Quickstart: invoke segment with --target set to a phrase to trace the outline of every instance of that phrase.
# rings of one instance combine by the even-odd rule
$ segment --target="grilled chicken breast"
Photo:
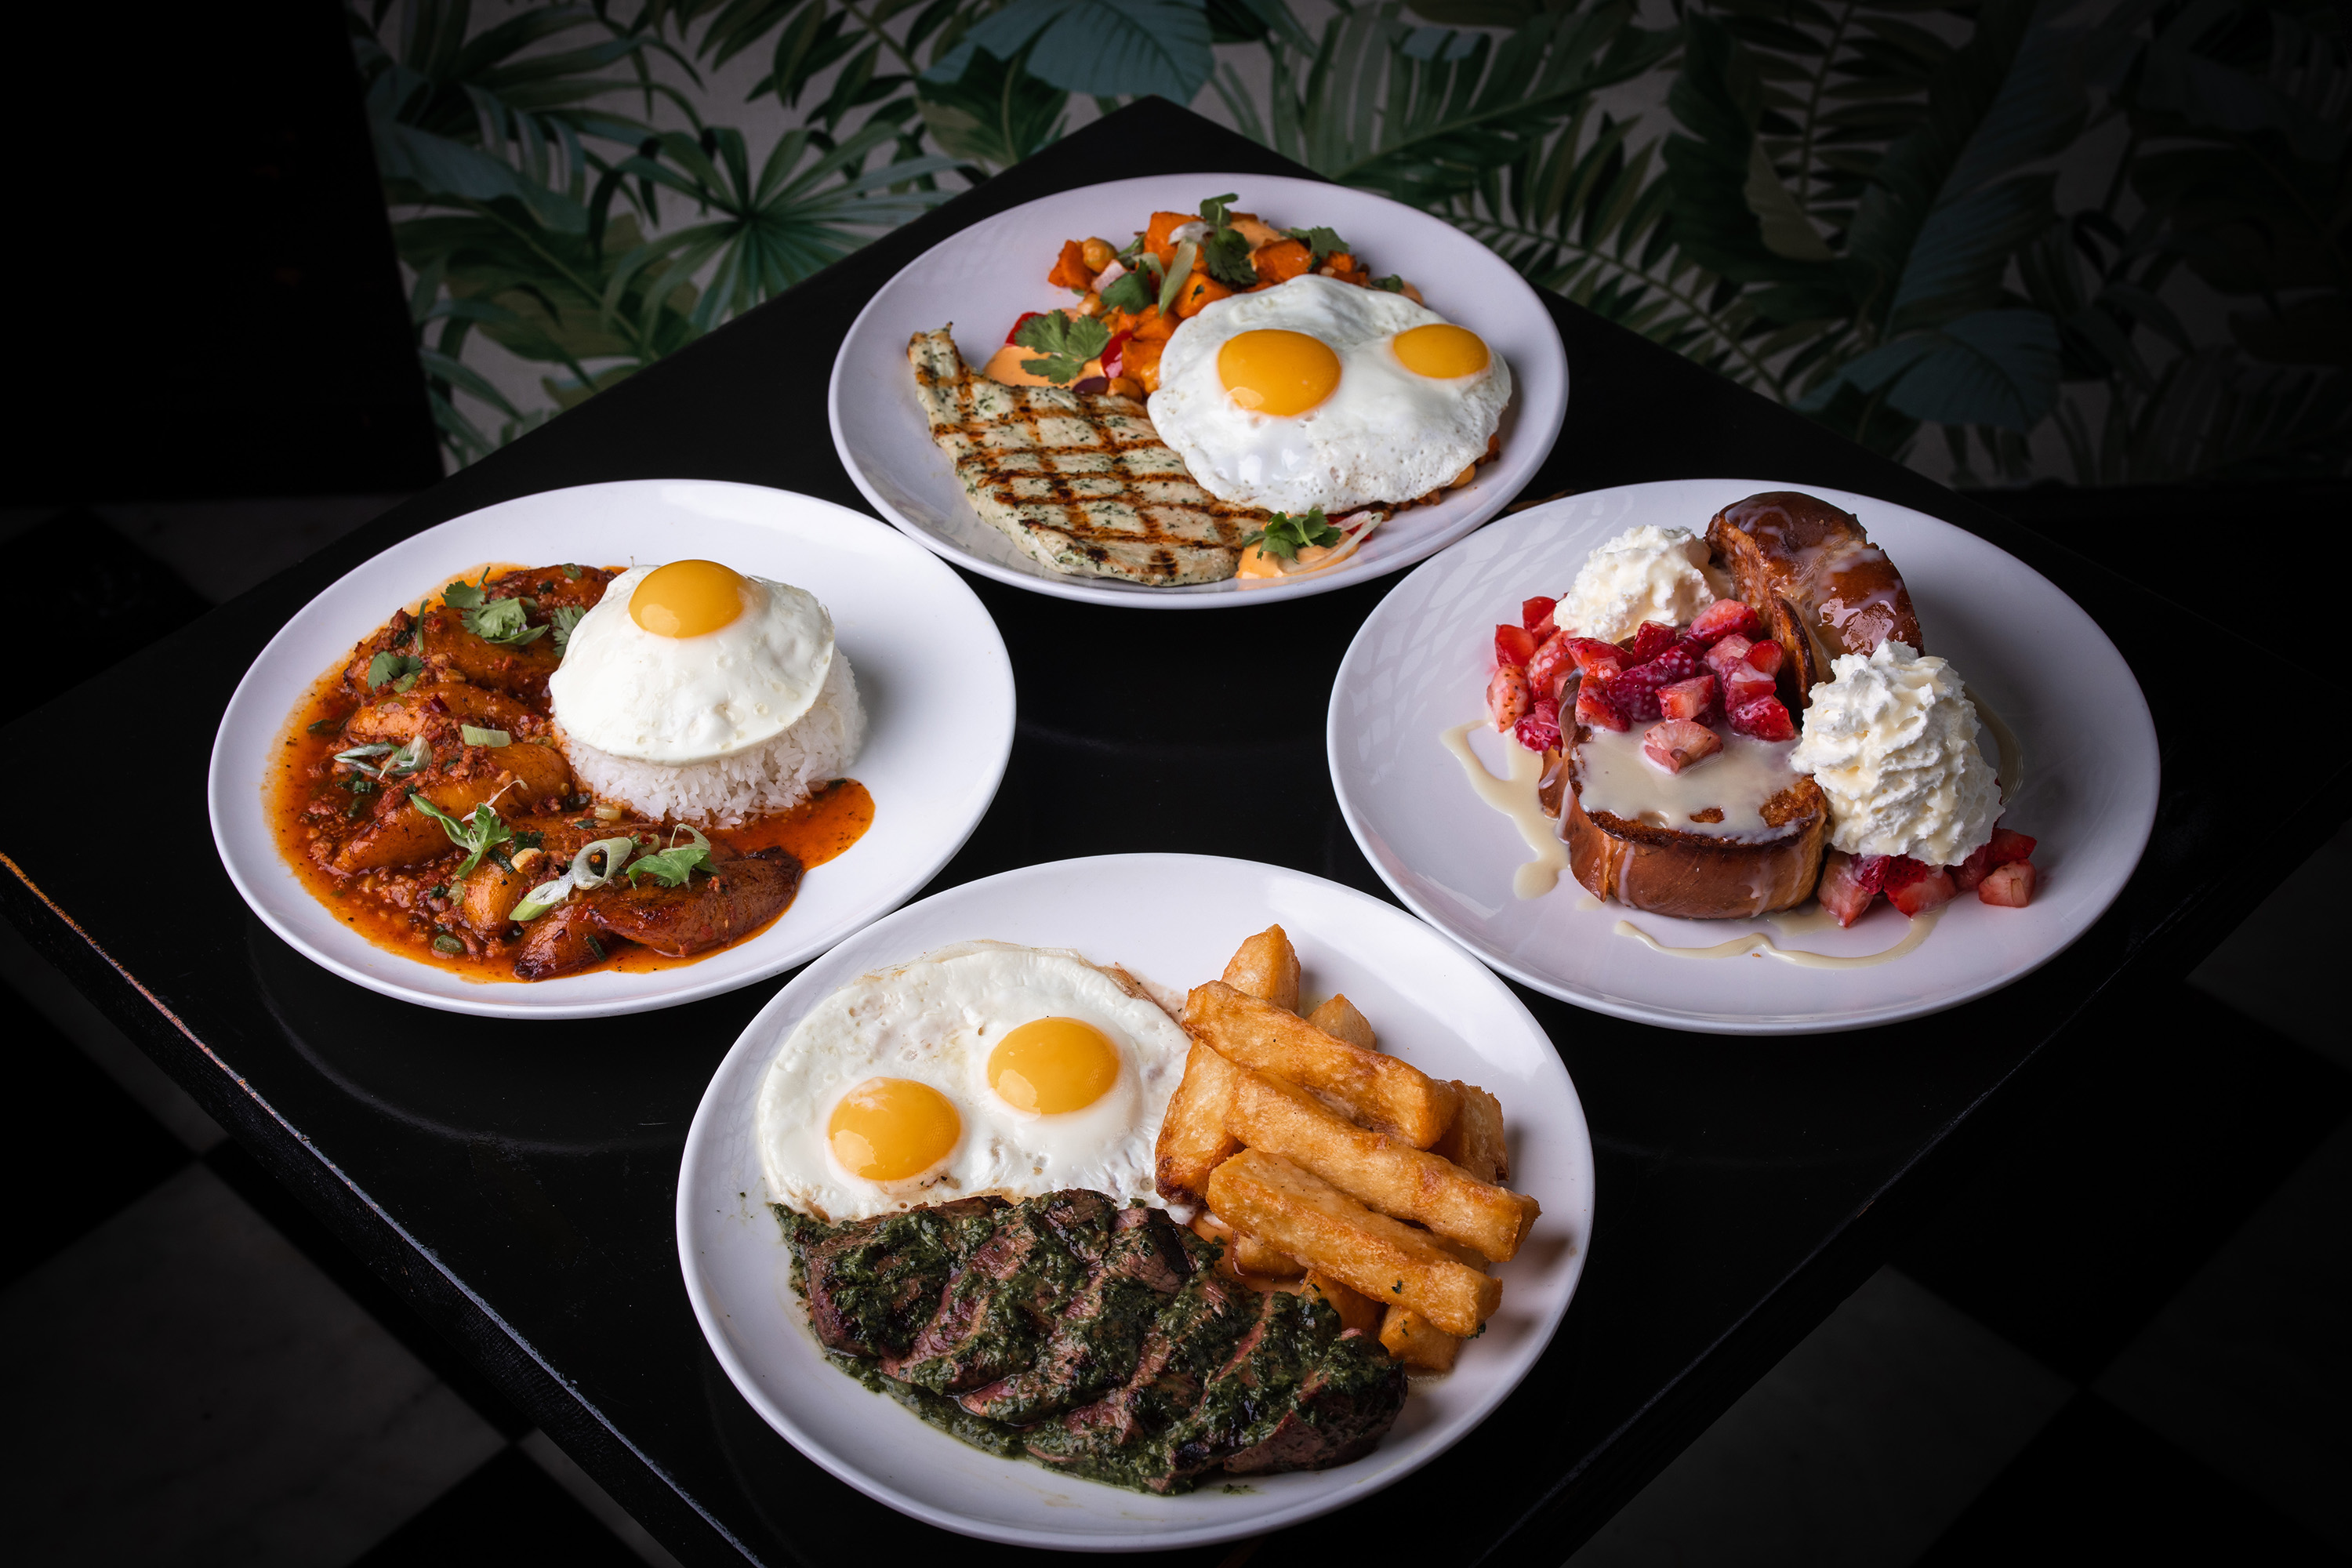
[[[1055,387],[1013,387],[982,377],[963,363],[948,327],[912,337],[908,357],[933,437],[949,457],[978,514],[1040,563],[1065,574],[1103,576],[1157,587],[1215,582],[1234,576],[1244,537],[1265,525],[1267,513],[1219,501],[1192,481],[1178,455],[1158,437],[1139,401]]]

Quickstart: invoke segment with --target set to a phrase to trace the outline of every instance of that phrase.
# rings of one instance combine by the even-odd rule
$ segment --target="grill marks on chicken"
[[[1118,1209],[1099,1193],[1070,1189],[1008,1206],[992,1198],[970,1199],[832,1226],[778,1205],[814,1331],[829,1351],[930,1420],[971,1441],[1108,1483],[1165,1493],[1191,1489],[1205,1476],[1326,1468],[1369,1453],[1393,1423],[1406,1397],[1404,1371],[1372,1341],[1342,1327],[1328,1303],[1288,1292],[1256,1293],[1217,1274],[1213,1248],[1154,1208]]]
[[[1266,525],[1267,513],[1220,501],[1193,482],[1177,454],[1157,437],[1140,404],[1128,397],[1052,387],[1012,387],[977,374],[962,360],[948,328],[914,335],[908,354],[933,439],[948,456],[978,515],[1046,568],[1067,574],[1104,576],[1158,587],[1222,581],[1234,576],[1245,535]]]

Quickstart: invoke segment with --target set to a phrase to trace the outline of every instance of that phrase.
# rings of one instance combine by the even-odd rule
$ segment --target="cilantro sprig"
[[[381,689],[388,685],[396,693],[404,693],[411,689],[425,668],[421,658],[383,651],[372,657],[366,674],[367,682],[373,688]]]
[[[1022,369],[1058,385],[1066,385],[1083,375],[1087,363],[1109,346],[1109,329],[1098,319],[1049,312],[1032,317],[1013,333],[1014,344],[1034,350],[1045,357],[1022,360]]]
[[[1236,289],[1245,289],[1255,286],[1257,278],[1251,258],[1251,247],[1245,236],[1236,229],[1222,226],[1202,242],[1200,254],[1202,266],[1214,280]]]
[[[560,661],[566,654],[571,635],[586,613],[583,608],[574,605],[560,606],[551,612],[550,626],[552,636],[552,645]]]
[[[1142,268],[1138,267],[1125,272],[1099,293],[1105,308],[1120,310],[1131,314],[1139,314],[1157,300],[1158,287]]]
[[[1257,545],[1266,553],[1286,560],[1295,560],[1301,549],[1310,546],[1328,547],[1339,543],[1345,536],[1340,530],[1328,523],[1321,508],[1316,507],[1297,516],[1278,512],[1270,514],[1265,528],[1253,532],[1244,539],[1244,546]]]
[[[1317,226],[1286,229],[1286,236],[1307,245],[1311,254],[1310,267],[1320,268],[1333,253],[1346,252],[1352,253],[1353,247],[1328,226]]]
[[[529,602],[516,597],[488,599],[485,586],[488,574],[487,567],[478,583],[454,582],[444,587],[443,603],[459,612],[462,624],[469,631],[489,642],[505,647],[525,647],[547,632],[548,626],[528,624]]]
[[[459,819],[440,809],[421,794],[411,794],[408,804],[439,823],[452,842],[469,852],[453,874],[461,878],[476,868],[494,846],[512,838],[512,831],[487,802],[478,805],[467,819]]]
[[[643,856],[628,865],[626,872],[633,885],[640,875],[651,876],[666,889],[685,886],[695,869],[709,870],[710,847],[708,837],[688,825],[679,825],[679,831],[691,835],[694,842],[681,847],[674,842],[670,848]]]

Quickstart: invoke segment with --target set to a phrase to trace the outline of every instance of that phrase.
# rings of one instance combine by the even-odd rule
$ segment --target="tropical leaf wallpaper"
[[[1330,177],[1442,215],[1535,280],[1886,454],[1961,486],[2341,477],[2352,472],[2352,47],[2337,0],[600,0],[596,5],[351,0],[350,27],[439,428],[452,463],[470,461],[1081,124],[1144,93],[1184,102]]]

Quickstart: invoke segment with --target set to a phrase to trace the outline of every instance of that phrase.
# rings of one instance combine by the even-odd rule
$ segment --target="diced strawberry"
[[[1973,890],[1995,867],[1991,846],[1989,841],[1973,852],[1958,865],[1950,868],[1957,888],[1963,892]]]
[[[1553,616],[1557,600],[1545,596],[1534,596],[1524,601],[1522,606],[1522,626],[1540,641],[1549,637],[1558,629]]]
[[[1778,641],[1767,638],[1752,643],[1746,651],[1746,660],[1754,668],[1767,676],[1777,676],[1784,661],[1784,650]]]
[[[1888,869],[1895,858],[1885,856],[1860,856],[1854,858],[1854,864],[1852,873],[1857,883],[1874,894],[1883,890]]]
[[[1766,742],[1781,742],[1796,739],[1796,727],[1787,710],[1775,697],[1762,696],[1729,709],[1728,722],[1735,732]]]
[[[1722,679],[1727,679],[1733,668],[1744,662],[1746,655],[1753,645],[1744,636],[1735,633],[1727,635],[1712,645],[1706,652],[1705,662]]]
[[[1890,901],[1909,917],[1915,919],[1952,900],[1958,891],[1950,874],[1944,868],[1928,866],[1910,857],[1892,857],[1886,869],[1884,889]]]
[[[1608,676],[1612,677],[1630,661],[1624,650],[1615,644],[1593,638],[1571,637],[1569,642],[1569,653],[1580,670],[1591,678],[1597,668],[1605,668]]]
[[[1634,635],[1621,645],[1631,655],[1626,663],[1635,666],[1647,663],[1674,646],[1680,639],[1673,627],[1663,623],[1644,621]]]
[[[1032,320],[1038,319],[1046,312],[1037,311],[1025,311],[1019,316],[1004,341],[1006,345],[1013,345],[1020,331]]]
[[[1495,728],[1499,731],[1509,730],[1528,713],[1532,705],[1528,681],[1521,669],[1506,665],[1497,668],[1491,679],[1486,696],[1489,711]]]
[[[1616,683],[1588,678],[1580,684],[1575,710],[1577,722],[1597,729],[1622,731],[1630,730],[1630,721],[1614,699],[1610,689]]]
[[[2012,908],[2026,908],[2034,892],[2038,879],[2036,870],[2030,861],[2020,860],[2001,865],[1987,875],[1977,889],[1980,900],[1990,905]]]
[[[1736,599],[1725,599],[1711,605],[1691,624],[1690,636],[1712,643],[1727,636],[1738,635],[1753,637],[1762,631],[1762,623],[1755,611],[1743,602]]]
[[[1682,720],[1669,719],[1645,731],[1643,751],[1654,761],[1675,774],[1720,751],[1723,743],[1719,736],[1705,725]]]
[[[1575,671],[1575,662],[1570,646],[1574,639],[1560,632],[1544,641],[1528,665],[1526,672],[1532,691],[1537,697],[1557,699],[1569,676]]]
[[[1514,732],[1519,744],[1530,752],[1541,752],[1560,749],[1562,738],[1559,721],[1558,702],[1549,699],[1538,699],[1532,703],[1528,715],[1517,721]]]
[[[1883,857],[1861,858],[1833,849],[1827,853],[1816,890],[1817,900],[1844,927],[1849,927],[1867,910],[1877,895],[1885,860]]]
[[[1537,651],[1537,642],[1533,636],[1523,627],[1498,624],[1495,630],[1494,645],[1496,660],[1498,667],[1523,668]]]
[[[1736,709],[1761,700],[1776,700],[1777,681],[1742,663],[1735,665],[1721,681],[1726,709]]]
[[[2030,860],[2037,844],[2036,838],[1997,826],[1988,846],[1991,853],[1992,864],[1997,867]]]
[[[1662,713],[1666,720],[1701,721],[1714,706],[1717,686],[1716,679],[1712,674],[1703,673],[1659,689],[1658,695]]]
[[[1657,694],[1664,686],[1688,679],[1697,673],[1696,661],[1686,650],[1671,647],[1648,662],[1623,672],[1611,683],[1613,700],[1630,720],[1654,721],[1664,716]]]

